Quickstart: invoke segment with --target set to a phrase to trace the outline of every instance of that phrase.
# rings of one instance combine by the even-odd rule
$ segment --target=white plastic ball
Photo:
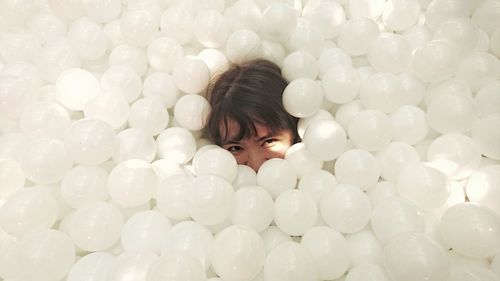
[[[318,276],[321,280],[333,280],[343,275],[349,269],[350,260],[347,243],[344,237],[337,231],[332,228],[324,226],[318,226],[310,229],[303,235],[301,243],[310,253],[316,265]]]
[[[479,89],[474,98],[474,101],[477,115],[482,118],[492,114],[500,113],[500,96],[497,94],[500,89],[500,82],[496,81],[498,82],[493,82],[486,85]]]
[[[321,83],[323,89],[324,97],[329,101],[338,104],[344,104],[353,100],[358,94],[360,86],[360,80],[359,75],[354,67],[347,65],[340,65],[331,68],[323,75]]]
[[[498,274],[487,268],[481,267],[474,265],[467,264],[462,266],[452,266],[450,272],[450,276],[448,280],[453,281],[459,281],[474,280],[495,281],[499,279]]]
[[[438,132],[443,134],[450,133],[464,133],[470,131],[475,124],[476,118],[476,112],[473,99],[462,95],[452,94],[443,94],[434,98],[427,107],[427,119],[431,128]]]
[[[423,45],[425,43],[432,40],[433,34],[431,30],[425,25],[415,25],[403,32],[403,36],[405,37],[407,41],[410,45],[412,52],[416,49]]]
[[[61,105],[51,102],[42,102],[35,103],[25,109],[19,119],[19,127],[24,134],[34,137],[42,137],[46,136],[58,139],[63,139],[64,135],[70,126],[70,118],[68,113]]]
[[[347,129],[350,122],[358,113],[365,110],[360,100],[358,99],[357,99],[352,101],[345,104],[343,104],[337,107],[335,113],[335,121],[336,121],[345,129]]]
[[[432,281],[447,280],[450,269],[450,265],[447,257],[441,246],[431,239],[426,234],[416,233],[409,234],[400,236],[391,241],[386,247],[384,253],[384,265],[387,272],[391,279],[398,280],[407,280],[412,281],[427,280]]]
[[[130,159],[122,162],[115,166],[110,172],[107,185],[109,194],[113,201],[124,207],[138,207],[148,202],[153,196],[157,188],[158,182],[157,177],[149,163],[143,160],[137,159]]]
[[[377,70],[381,72],[387,72],[397,74],[407,70],[411,59],[411,51],[410,46],[403,36],[390,33],[382,33],[372,42],[368,50],[367,57],[372,66]]]
[[[133,128],[138,128],[143,130],[150,135],[155,136],[159,134],[167,127],[170,120],[170,117],[166,108],[163,107],[163,105],[153,98],[144,98],[136,101],[131,105],[130,110],[128,121],[129,126]]]
[[[65,107],[72,110],[83,110],[86,103],[98,94],[100,87],[98,80],[89,72],[83,69],[74,68],[66,71],[60,74],[56,82],[57,100]]]
[[[208,85],[210,78],[210,72],[206,64],[200,59],[194,56],[187,56],[180,59],[173,69],[173,74],[172,76],[177,87],[182,91],[189,94],[196,94],[202,92]]]
[[[480,258],[492,257],[500,252],[500,216],[487,207],[480,206],[473,203],[461,203],[453,206],[446,210],[443,215],[440,222],[440,229],[444,239],[453,249],[459,253],[469,257]],[[470,243],[470,241],[475,241],[475,243]]]
[[[47,12],[37,12],[39,13],[34,13],[28,18],[26,22],[29,30],[32,34],[36,35],[41,43],[49,42],[54,39],[61,36],[65,35],[67,31],[67,27],[63,19],[59,18],[55,14]]]
[[[340,48],[334,47],[329,48],[324,48],[321,52],[317,60],[318,62],[320,73],[320,77],[322,80],[324,76],[331,68],[343,65],[352,66],[353,64],[351,56],[347,52]]]
[[[475,24],[480,28],[490,33],[494,31],[497,26],[498,21],[498,17],[500,10],[498,3],[494,1],[484,1],[477,6],[472,15],[472,19]]]
[[[277,226],[285,233],[292,236],[298,236],[302,235],[310,228],[315,225],[318,214],[318,208],[313,198],[308,194],[300,190],[287,190],[279,195],[275,200],[274,213],[274,220]]]
[[[26,179],[19,163],[10,159],[6,158],[0,158],[0,200],[3,201],[11,194],[22,188],[24,186]]]
[[[257,173],[257,184],[265,189],[270,193],[273,198],[275,198],[281,193],[287,190],[292,190],[295,186],[297,181],[297,177],[293,168],[290,163],[286,160],[275,158],[267,161],[262,164]]]
[[[264,276],[265,280],[288,281],[309,281],[318,280],[318,272],[316,268],[315,262],[312,256],[309,252],[306,247],[301,244],[290,241],[281,243],[272,249],[267,255],[264,266]]]
[[[482,87],[488,84],[497,80],[500,76],[500,62],[497,57],[490,53],[478,51],[479,52],[474,52],[460,60],[459,61],[455,71],[455,76],[460,79],[464,80],[471,88],[473,91],[477,91]]]
[[[236,160],[232,154],[228,151],[219,147],[215,148],[210,148],[203,151],[200,150],[193,158],[193,165],[196,175],[215,175],[219,176],[223,178],[229,182],[232,182],[236,177],[238,171],[237,164]]]
[[[470,201],[489,208],[494,211],[500,216],[500,170],[500,165],[490,165],[481,168],[474,172],[469,178],[466,184],[466,191],[467,197]]]
[[[292,241],[292,238],[281,231],[278,227],[272,225],[267,228],[259,233],[261,236],[263,240],[267,255],[272,249],[273,249],[280,244],[284,242],[288,242]]]
[[[386,1],[384,0],[368,1],[370,0],[355,0],[348,3],[348,9],[352,18],[360,18],[365,17],[369,18],[374,19],[381,15],[382,15]]]
[[[81,66],[81,62],[76,52],[65,38],[57,38],[46,43],[38,55],[36,63],[39,68],[43,70],[41,74],[46,81],[54,83],[63,72],[74,68],[78,68]],[[92,93],[85,93],[87,94],[93,94]]]
[[[190,42],[192,38],[193,34],[193,16],[191,12],[187,9],[181,5],[173,5],[165,10],[161,16],[160,26],[162,34],[175,39],[179,44],[184,44]]]
[[[238,189],[235,193],[235,199],[234,208],[230,219],[232,224],[237,225],[242,225],[250,228],[258,232],[262,231],[268,227],[272,221],[274,216],[274,203],[269,193],[262,188],[257,186],[246,186]]]
[[[391,30],[398,31],[403,31],[408,29],[416,24],[419,18],[421,10],[421,6],[418,0],[388,0],[384,9],[382,17],[383,22],[386,27]]]
[[[352,149],[346,151],[339,156],[335,164],[335,175],[339,183],[351,184],[360,188],[363,190],[367,190],[376,184],[380,176],[381,172],[380,165],[372,154],[366,151],[358,149]]]
[[[462,179],[468,177],[478,168],[481,157],[480,148],[478,144],[474,140],[467,136],[462,134],[451,133],[442,135],[432,141],[427,151],[427,159],[433,166],[446,174],[453,179]]]
[[[195,37],[199,43],[208,48],[218,48],[223,46],[228,36],[229,30],[226,19],[219,11],[213,10],[205,10],[207,11],[202,11],[197,14],[193,22],[193,32]]]
[[[86,13],[90,18],[97,22],[102,23],[106,23],[118,18],[122,11],[122,6],[120,0],[109,0],[105,1],[97,0],[87,0],[83,2],[83,6]]]
[[[383,245],[380,240],[377,239],[371,230],[363,230],[355,233],[349,234],[345,236],[349,251],[349,255],[351,259],[350,265],[351,269],[363,264],[369,264],[382,265],[383,249]]]
[[[285,3],[279,2],[275,2],[277,3],[272,3],[263,11],[262,16],[261,33],[267,38],[274,40],[283,42],[287,40],[291,34],[297,23],[298,16],[295,10],[289,5]]]
[[[33,34],[26,33],[21,31],[15,31],[11,32],[5,32],[0,40],[0,56],[4,61],[8,63],[23,62],[30,63],[34,61],[41,48],[40,42],[39,42],[37,37]]]
[[[309,53],[304,51],[296,51],[289,54],[282,60],[282,64],[281,71],[283,76],[286,80],[291,81],[301,78],[315,79],[317,77],[319,70],[318,61],[317,63],[316,58]]]
[[[400,142],[391,142],[388,146],[381,150],[376,154],[377,159],[380,164],[381,170],[381,176],[385,179],[392,182],[398,182],[399,175],[405,167],[411,164],[418,163],[420,160],[420,156],[414,148],[408,144]]]
[[[303,17],[309,21],[316,28],[321,31],[323,37],[327,39],[336,37],[339,33],[342,26],[345,22],[346,18],[344,10],[340,3],[335,2],[331,1],[310,1],[305,4],[303,10]]]
[[[410,145],[414,145],[420,142],[425,139],[428,134],[429,130],[429,126],[427,122],[426,113],[421,109],[419,107],[407,105],[403,105],[393,112],[389,116],[391,123],[393,136],[393,140],[396,141],[404,142]]]
[[[414,52],[410,67],[412,71],[418,78],[424,82],[437,82],[451,77],[455,69],[455,66],[457,62],[457,55],[455,50],[449,41],[439,40],[433,40],[425,43],[419,47]]]
[[[84,114],[86,118],[90,118],[99,119],[106,122],[115,129],[117,129],[124,125],[127,122],[130,110],[129,105],[125,97],[118,93],[111,91],[105,91],[100,93],[88,101],[83,108]]]
[[[30,187],[32,188],[23,188],[11,194],[0,208],[0,226],[5,232],[15,236],[20,237],[38,230],[48,229],[52,227],[56,220],[58,215],[58,207],[56,199],[48,192],[40,188]]]
[[[132,159],[140,159],[150,163],[152,162],[156,155],[156,143],[153,137],[149,134],[143,130],[138,128],[129,128],[122,131],[117,134],[117,145],[115,151],[113,155],[113,160],[117,163],[127,160]]]
[[[320,200],[320,213],[325,222],[334,229],[343,233],[354,233],[359,231],[367,225],[370,219],[371,209],[370,201],[360,188],[346,184],[338,184]]]
[[[171,73],[174,68],[179,61],[183,57],[184,53],[182,46],[174,39],[167,37],[161,37],[152,41],[147,47],[147,52],[146,52],[149,65],[155,70],[164,72]]]
[[[407,72],[404,72],[397,76],[403,87],[403,105],[411,105],[416,106],[420,104],[423,99],[426,92],[426,88],[424,84],[414,75]]]
[[[82,281],[96,279],[105,279],[107,275],[108,270],[113,264],[115,260],[114,256],[108,253],[104,252],[93,252],[95,253],[90,253],[84,256],[75,262],[68,274],[67,279],[69,281]]]
[[[82,1],[70,0],[49,0],[48,4],[51,10],[59,17],[65,20],[73,20],[78,18],[83,15],[83,5]]]
[[[163,255],[150,266],[145,281],[168,280],[179,280],[202,281],[206,280],[206,274],[200,262],[189,254],[176,252]]]
[[[174,116],[176,121],[183,127],[193,131],[197,131],[203,129],[206,123],[210,109],[210,105],[206,99],[206,98],[200,95],[192,94],[188,94],[179,98],[174,107]]]
[[[351,268],[345,277],[345,281],[361,281],[365,280],[380,281],[388,281],[390,280],[385,270],[381,266],[373,264],[362,264]]]
[[[214,241],[212,265],[217,275],[227,280],[244,281],[249,281],[256,277],[263,267],[265,259],[265,250],[263,241],[256,231],[244,226],[235,225],[226,228],[218,234]]]
[[[464,96],[468,98],[472,98],[472,91],[469,85],[463,80],[456,78],[452,78],[430,84],[424,97],[424,101],[427,106],[437,97],[446,94],[460,95]]]
[[[120,18],[120,27],[121,33],[125,41],[126,42],[134,46],[141,47],[145,47],[158,35],[158,31],[160,24],[160,16],[158,12],[152,9],[142,8],[136,9],[127,9],[122,12]]]
[[[371,222],[371,226],[375,235],[382,243],[386,244],[392,241],[397,236],[401,234],[415,232],[424,232],[425,226],[425,222],[423,216],[418,211],[415,205],[409,201],[398,196],[392,196],[377,203],[372,210]]]
[[[233,2],[234,4],[226,8],[224,16],[227,18],[230,27],[233,31],[244,29],[248,29],[254,31],[258,31],[261,25],[262,17],[262,12],[259,6],[252,0],[241,0]]]
[[[360,100],[365,108],[370,109],[378,110],[388,114],[393,112],[403,104],[403,88],[401,83],[397,76],[389,73],[375,73],[361,83],[361,86],[359,92]]]
[[[81,59],[90,60],[97,60],[104,56],[108,48],[108,40],[100,25],[87,18],[80,18],[80,19],[73,21],[69,27],[67,35],[69,41],[73,45]]]
[[[116,144],[116,136],[111,126],[105,122],[97,119],[81,119],[72,124],[66,135],[65,142],[65,146],[69,156],[77,163],[88,165],[95,165],[103,163],[113,155]]]
[[[376,185],[367,191],[366,193],[370,200],[373,206],[377,204],[381,201],[387,198],[398,194],[397,186],[395,183],[387,181],[379,181]]]
[[[457,18],[465,18],[469,17],[470,13],[470,5],[467,3],[459,1],[435,0],[433,0],[427,7],[425,14],[426,21],[425,22],[427,26],[434,30],[441,24],[446,21],[450,19]]]
[[[309,117],[304,118],[300,118],[297,125],[297,130],[300,137],[303,138],[305,130],[309,127],[309,125],[317,121],[322,120],[334,120],[334,119],[331,113],[323,109],[319,109],[316,113]]]
[[[318,206],[323,197],[332,190],[335,185],[337,185],[337,180],[333,174],[324,170],[315,170],[315,171],[308,173],[301,177],[298,185],[298,189],[303,191],[311,196],[315,201]]]
[[[212,175],[202,175],[194,179],[191,183],[188,193],[188,207],[191,217],[198,222],[205,225],[215,225],[221,223],[228,218],[229,218],[234,207],[234,190],[230,183],[220,177]]]
[[[338,36],[337,41],[338,45],[351,55],[358,56],[366,54],[372,42],[378,37],[379,33],[379,28],[376,23],[372,19],[364,17],[360,17],[358,18],[354,18],[346,22],[342,27]]]
[[[107,268],[105,280],[112,281],[116,281],[123,280],[127,278],[137,278],[137,280],[146,280],[146,277],[151,265],[159,259],[157,255],[151,252],[132,252],[125,251],[114,259],[113,263]]]
[[[323,97],[320,85],[316,81],[306,78],[300,78],[290,82],[286,87],[283,94],[283,105],[286,111],[291,115],[297,117],[308,117],[314,114],[319,110]]]
[[[317,120],[310,124],[306,130],[303,137],[303,142],[307,150],[312,154],[314,158],[324,161],[330,161],[337,158],[342,153],[343,153],[347,143],[347,136],[345,130],[336,122],[332,120]]]
[[[437,27],[434,34],[433,39],[440,39],[447,40],[452,43],[456,47],[459,54],[466,54],[473,50],[477,46],[479,39],[479,35],[476,27],[470,19],[466,18],[453,18],[444,22]]]
[[[107,181],[108,175],[107,171],[100,167],[79,165],[72,168],[64,177],[61,183],[61,195],[65,202],[75,209],[82,207],[88,203],[93,202],[103,202],[108,199],[107,186]]]
[[[117,66],[112,66],[105,71],[101,77],[101,86],[103,90],[106,90],[120,94],[125,97],[125,98],[129,103],[135,100],[139,97],[142,90],[142,83],[141,79],[139,75],[134,69],[129,66],[123,65],[115,65]]]
[[[296,177],[299,179],[303,176],[311,172],[322,168],[323,164],[323,161],[314,158],[312,154],[308,151],[303,143],[300,142],[293,145],[286,151],[285,156],[285,160],[290,164],[292,168],[292,172],[294,172]],[[296,185],[290,182],[290,186]],[[290,181],[294,177],[290,176]]]
[[[112,246],[119,240],[124,222],[124,219],[122,214],[118,208],[110,203],[100,202],[93,202],[95,203],[90,203],[77,210],[70,222],[70,226],[69,230],[70,236],[76,246],[87,251],[97,251],[106,249]]]
[[[15,120],[19,119],[23,112],[29,108],[32,104],[36,103],[38,96],[37,88],[34,84],[27,81],[22,78],[18,78],[10,76],[6,76],[1,78],[0,79],[0,104],[1,116],[4,118],[9,118]]]
[[[295,27],[290,36],[288,41],[286,42],[286,46],[291,52],[300,50],[305,51],[309,53],[315,57],[319,57],[322,51],[324,43],[324,38],[320,30],[310,22],[304,18],[299,18]]]
[[[124,40],[122,35],[121,32],[120,21],[118,20],[114,20],[104,25],[103,30],[106,34],[107,38],[108,38],[109,48],[115,50],[113,49],[117,47],[120,45],[124,44]]]
[[[121,245],[125,251],[138,252],[150,252],[160,253],[165,242],[166,236],[171,226],[171,223],[169,219],[160,213],[147,210],[149,211],[142,211],[135,214],[128,219],[122,228],[121,241]]]
[[[165,243],[162,251],[162,255],[173,253],[183,253],[193,257],[199,261],[203,268],[208,269],[211,264],[214,238],[212,234],[208,228],[194,221],[184,221],[173,225],[165,237]]]
[[[142,49],[124,43],[120,41],[119,45],[114,48],[111,52],[109,56],[109,66],[126,66],[130,68],[137,74],[142,76],[146,73],[147,67],[147,60],[146,53]],[[127,90],[128,85],[122,85],[120,82],[115,85],[120,86]],[[129,81],[125,79],[123,82],[133,82],[135,85],[135,79]],[[119,40],[123,40],[120,36]],[[119,32],[119,33],[121,37],[121,32]]]
[[[236,178],[232,181],[233,186],[236,190],[242,187],[249,186],[253,186],[257,185],[257,175],[255,171],[250,167],[245,165],[237,165],[237,173]]]
[[[476,125],[472,132],[472,137],[476,144],[479,145],[481,153],[485,156],[496,160],[500,160],[500,147],[499,143],[500,138],[500,134],[497,129],[500,123],[500,114],[493,114],[479,120]]]
[[[347,132],[352,143],[355,147],[369,151],[377,151],[389,144],[392,139],[392,130],[389,117],[384,113],[378,110],[365,110],[358,113],[352,118],[347,127]]]
[[[155,99],[161,102],[166,108],[170,108],[174,106],[177,100],[180,95],[180,93],[175,84],[171,75],[167,73],[163,72],[155,72],[145,77],[143,85],[143,96],[146,98],[150,98]]]
[[[155,197],[158,209],[165,215],[170,218],[176,220],[188,219],[189,215],[187,200],[189,186],[192,180],[190,176],[183,174],[174,174],[160,181],[159,180],[158,190]]]
[[[194,155],[196,151],[196,142],[194,137],[192,133],[188,130],[184,128],[180,127],[171,127],[161,132],[157,139],[158,150],[160,158],[166,158],[172,160],[177,163],[181,164],[185,163],[191,159]]]
[[[230,34],[226,42],[225,51],[227,57],[230,62],[235,63],[242,63],[256,58],[260,56],[261,50],[261,40],[258,34],[251,30],[245,29],[241,29]]]
[[[203,49],[198,55],[198,56],[201,60],[205,62],[205,63],[209,69],[210,73],[210,77],[213,77],[219,73],[223,72],[229,68],[229,64],[228,59],[224,53],[217,49]]]
[[[500,274],[500,255],[496,255],[493,259],[491,263],[491,270],[495,272],[497,275]]]

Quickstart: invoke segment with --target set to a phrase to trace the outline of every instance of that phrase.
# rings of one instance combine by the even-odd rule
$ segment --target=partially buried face
[[[274,133],[264,125],[255,122],[256,135],[249,136],[238,140],[236,137],[239,132],[239,127],[233,122],[229,123],[227,136],[222,143],[223,148],[231,152],[236,159],[238,164],[246,165],[257,171],[264,162],[273,158],[284,158],[286,151],[293,143],[293,132],[289,129],[284,129]]]

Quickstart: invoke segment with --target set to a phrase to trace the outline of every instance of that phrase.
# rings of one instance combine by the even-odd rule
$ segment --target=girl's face
[[[240,129],[236,126],[229,126],[227,139],[222,145],[223,148],[231,152],[236,159],[238,164],[246,165],[257,171],[264,162],[273,158],[284,158],[286,150],[293,144],[293,134],[290,129],[286,129],[273,134],[266,126],[256,123],[256,135],[244,138],[240,140],[235,140],[234,137],[238,135]]]

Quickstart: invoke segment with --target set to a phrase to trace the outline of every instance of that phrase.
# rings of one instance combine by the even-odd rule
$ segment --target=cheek
[[[235,158],[237,162],[237,164],[244,164],[246,161],[246,155],[245,157],[244,153],[240,153],[236,155],[233,154],[233,155]]]

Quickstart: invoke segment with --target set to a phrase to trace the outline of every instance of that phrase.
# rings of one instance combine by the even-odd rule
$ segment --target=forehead
[[[227,123],[227,127],[225,131],[222,127],[221,130],[221,135],[223,139],[228,140],[237,140],[240,138],[245,138],[252,137],[259,138],[267,135],[271,133],[271,130],[266,126],[260,123],[254,122],[252,123],[255,129],[255,134],[251,131],[247,133],[252,135],[246,136],[241,134],[240,130],[241,130],[240,124],[239,124],[233,120],[229,119]],[[227,135],[226,133],[227,130]]]

